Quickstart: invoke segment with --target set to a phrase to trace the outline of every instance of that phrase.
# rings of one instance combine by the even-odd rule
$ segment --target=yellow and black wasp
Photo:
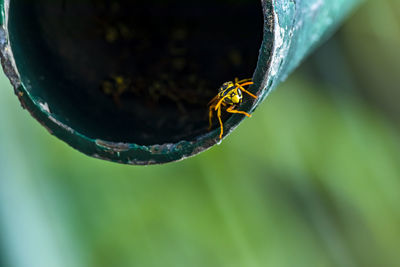
[[[256,96],[245,89],[244,87],[253,84],[252,79],[246,79],[240,80],[237,78],[235,78],[235,82],[231,81],[226,82],[220,87],[217,95],[208,103],[209,107],[209,131],[212,126],[212,122],[213,112],[216,111],[219,122],[221,128],[219,138],[222,139],[223,133],[223,125],[221,117],[221,113],[222,107],[226,108],[225,110],[230,113],[236,113],[246,115],[247,117],[251,117],[251,115],[243,111],[236,110],[235,108],[241,104],[243,100],[242,92],[246,93],[257,100],[257,96]]]

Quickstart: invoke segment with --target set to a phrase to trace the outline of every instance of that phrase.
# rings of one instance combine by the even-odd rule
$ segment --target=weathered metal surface
[[[262,0],[262,6],[264,17],[264,36],[260,51],[259,58],[253,78],[255,84],[249,89],[260,97],[256,100],[247,102],[240,109],[252,113],[260,103],[266,98],[270,91],[288,76],[312,50],[331,33],[356,6],[360,0]],[[198,136],[191,141],[183,140],[179,142],[149,145],[140,145],[133,143],[112,142],[89,137],[74,129],[58,115],[52,113],[48,103],[32,96],[27,88],[28,85],[23,83],[21,77],[25,73],[19,73],[14,61],[13,49],[23,49],[24,43],[10,44],[8,25],[8,14],[10,0],[0,0],[1,16],[0,38],[1,52],[1,59],[4,71],[9,78],[21,103],[49,132],[67,143],[76,149],[90,156],[111,161],[127,164],[144,165],[165,163],[180,160],[197,154],[220,142],[218,135],[219,129]],[[240,115],[233,115],[224,124],[225,136],[234,130],[244,118]]]

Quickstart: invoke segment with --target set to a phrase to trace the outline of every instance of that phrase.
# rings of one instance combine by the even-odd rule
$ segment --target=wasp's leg
[[[233,106],[230,107],[225,110],[230,113],[234,113],[246,115],[247,117],[251,117],[251,115],[243,111],[235,110],[234,111]]]
[[[217,95],[207,103],[209,104],[207,105],[212,105],[212,103],[216,102],[219,97],[219,95]]]
[[[212,124],[213,110],[215,106],[216,105],[210,105],[209,110],[209,126],[208,130],[211,130]]]
[[[219,138],[222,139],[223,131],[223,124],[221,118],[221,107],[220,105],[217,112],[217,116],[220,124],[220,129],[221,127]]]
[[[227,96],[222,97],[215,106],[215,110],[216,110],[222,106],[220,105],[225,105],[223,101],[223,100],[229,96],[230,95],[225,95]]]
[[[250,81],[249,82],[239,83],[235,83],[235,85],[239,85],[243,87],[245,86],[254,84],[254,82]]]
[[[245,92],[246,93],[252,97],[256,99],[258,98],[258,97],[246,90],[245,90],[243,86],[249,85],[254,83],[251,82],[247,82],[249,83],[241,84],[236,83],[235,85],[241,89],[241,91]]]
[[[240,83],[238,84],[242,83],[252,81],[252,78],[244,79],[240,80],[237,78],[235,78],[235,83]]]

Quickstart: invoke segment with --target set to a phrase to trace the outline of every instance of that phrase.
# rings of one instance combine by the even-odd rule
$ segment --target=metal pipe
[[[253,78],[254,84],[248,89],[259,97],[255,100],[249,99],[240,106],[241,110],[252,113],[274,88],[287,77],[318,44],[325,40],[352,10],[356,7],[360,0],[262,0],[261,5],[244,0],[242,4],[231,4],[227,1],[202,2],[197,9],[191,9],[178,1],[155,1],[151,8],[145,5],[129,6],[135,13],[129,16],[121,15],[127,7],[121,8],[124,2],[106,0],[88,1],[86,6],[69,6],[63,1],[0,0],[0,55],[4,71],[10,80],[21,103],[48,131],[74,148],[90,156],[121,163],[139,165],[160,164],[183,159],[197,154],[220,142],[218,127],[207,132],[207,100],[230,75],[247,75],[238,71],[247,71],[249,66],[255,68]],[[253,16],[250,11],[247,19],[236,25],[241,15],[230,16],[234,10],[224,13],[220,11],[235,7],[238,13],[246,14],[247,7],[252,6],[259,10],[263,18],[262,42],[256,66],[245,60],[252,57],[240,55],[249,51],[257,56],[257,49],[247,46],[257,42],[258,25],[244,27]],[[133,31],[130,26],[139,23],[134,19],[146,11],[152,13],[152,21],[160,19],[154,28],[143,27]],[[243,114],[224,117],[224,137],[233,131],[244,118]],[[225,22],[233,26],[224,28],[238,34],[215,34]],[[167,35],[161,31],[154,40],[150,32],[158,29],[161,24],[166,25]],[[197,31],[195,37],[192,32],[199,27],[198,20],[208,27]],[[164,13],[165,3],[173,4],[176,8]],[[170,11],[175,9],[181,22],[175,23],[176,19]],[[152,49],[142,60],[142,52]],[[196,47],[208,47],[205,52]],[[111,93],[112,97],[108,98],[104,94]],[[103,36],[104,40],[98,40],[98,36]],[[187,55],[179,56],[189,50]]]

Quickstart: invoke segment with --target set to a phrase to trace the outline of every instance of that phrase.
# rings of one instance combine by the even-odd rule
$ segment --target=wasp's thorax
[[[226,82],[220,87],[219,92],[219,98],[223,98],[223,102],[229,105],[241,104],[243,98],[242,93],[242,91],[232,82]]]

